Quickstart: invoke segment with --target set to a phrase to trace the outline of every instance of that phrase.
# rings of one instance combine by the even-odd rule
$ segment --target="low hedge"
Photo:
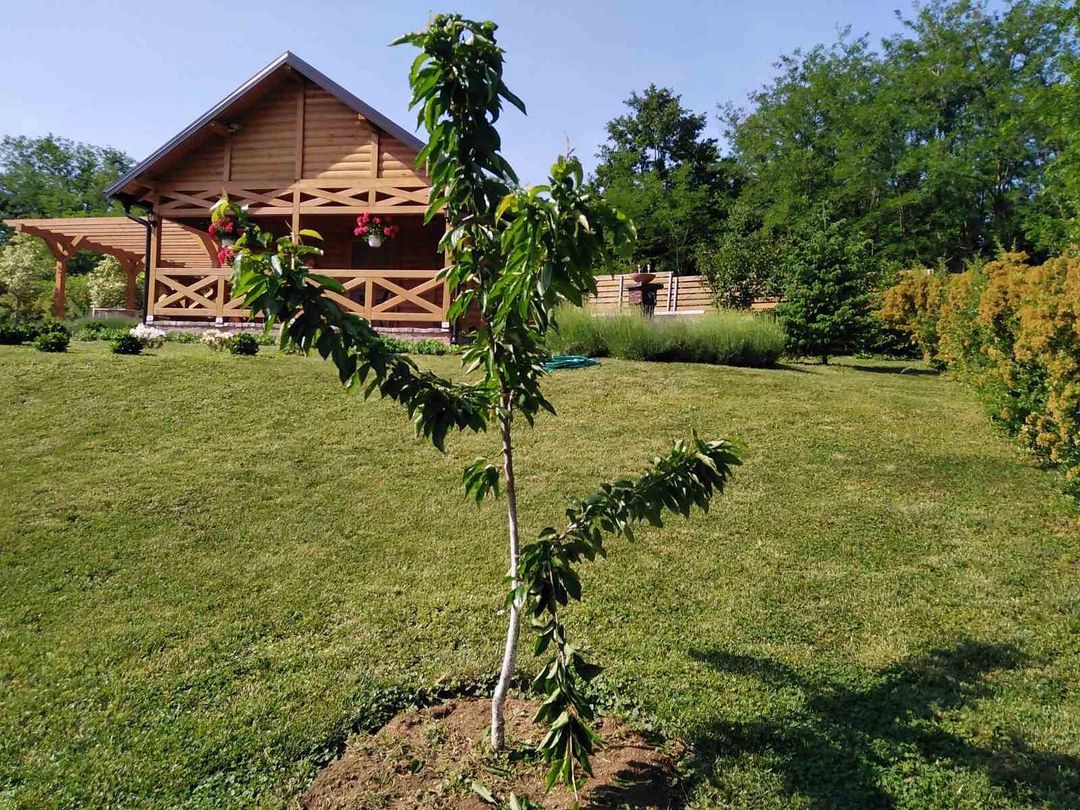
[[[1007,253],[998,260],[954,275],[920,270],[905,273],[884,296],[881,317],[905,332],[930,363],[950,369],[975,386],[985,401],[991,419],[1010,433],[1042,463],[1062,471],[1067,492],[1080,498],[1080,255],[1062,256],[1034,266],[1023,253]]]

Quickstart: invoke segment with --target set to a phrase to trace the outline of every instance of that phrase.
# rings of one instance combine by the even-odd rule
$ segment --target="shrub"
[[[53,259],[44,243],[36,237],[16,233],[0,249],[0,300],[9,309],[16,321],[31,315],[37,310],[36,302],[48,285],[48,279],[52,277]]]
[[[1009,253],[983,267],[977,265],[962,273],[933,277],[916,271],[905,275],[886,294],[881,316],[912,336],[929,360],[952,369],[978,389],[992,420],[1014,435],[1040,462],[1063,471],[1068,492],[1080,498],[1080,256],[1058,257],[1038,266],[1028,265],[1025,253]]]
[[[166,336],[165,331],[146,324],[140,323],[130,330],[130,335],[140,340],[144,348],[159,348],[164,344]]]
[[[35,347],[40,351],[53,353],[62,352],[66,352],[70,341],[70,336],[66,331],[49,331],[41,333],[34,341]]]
[[[201,337],[201,342],[213,351],[221,351],[227,348],[229,340],[233,337],[231,334],[222,330],[206,330]]]
[[[22,324],[7,322],[0,322],[0,345],[17,345],[32,339],[26,327]]]
[[[113,354],[132,355],[140,355],[144,347],[144,341],[133,334],[123,334],[112,341],[111,350]]]
[[[422,339],[414,341],[405,340],[391,336],[382,336],[384,343],[393,350],[401,353],[423,355],[440,355],[457,354],[461,350],[457,347],[434,339]]]
[[[38,336],[50,333],[60,333],[70,338],[71,334],[71,330],[63,323],[56,321],[47,321],[39,324],[27,325],[27,328],[33,330],[33,336]]]
[[[257,354],[259,349],[259,344],[255,336],[248,333],[238,333],[230,338],[227,342],[227,347],[229,352],[234,355],[253,356]]]
[[[558,310],[555,317],[556,326],[548,335],[546,347],[555,354],[583,354],[594,357],[613,356],[631,360],[717,364],[757,367],[771,366],[779,359],[785,344],[784,331],[771,316],[764,314],[724,311],[698,317],[664,316],[648,319],[635,315],[595,316],[583,309],[565,307]]]
[[[126,272],[118,259],[113,256],[104,256],[87,275],[88,294],[91,306],[97,308],[116,308],[123,307],[126,302]]]

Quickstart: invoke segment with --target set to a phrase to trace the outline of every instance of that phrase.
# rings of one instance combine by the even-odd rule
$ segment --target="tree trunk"
[[[519,599],[514,599],[510,606],[506,642],[499,680],[493,695],[491,709],[491,745],[494,750],[501,750],[504,744],[504,707],[514,669],[515,654],[518,640],[520,604]],[[508,398],[504,398],[504,416],[500,417],[500,423],[508,513],[510,566],[509,573],[513,588],[518,585],[519,534],[516,501],[516,489],[513,465],[513,453],[511,441],[511,416]]]

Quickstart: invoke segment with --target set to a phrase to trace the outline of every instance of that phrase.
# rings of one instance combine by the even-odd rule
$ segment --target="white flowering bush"
[[[226,349],[232,336],[229,332],[213,329],[215,330],[208,330],[204,332],[201,339],[202,343],[215,352]]]
[[[104,256],[87,275],[88,288],[91,306],[95,308],[117,308],[124,307],[126,302],[126,274],[119,260],[112,256]]]
[[[149,348],[159,348],[164,344],[166,336],[166,331],[148,325],[143,323],[140,323],[130,330],[129,334],[134,337],[140,340],[144,347]]]

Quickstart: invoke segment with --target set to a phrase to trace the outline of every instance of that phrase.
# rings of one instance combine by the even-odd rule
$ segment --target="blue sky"
[[[622,99],[652,82],[674,88],[691,109],[710,113],[710,135],[720,135],[714,114],[718,103],[739,102],[773,75],[772,64],[780,54],[834,39],[840,26],[850,24],[855,33],[869,32],[874,41],[899,29],[893,9],[911,10],[909,0],[684,0],[616,2],[545,0],[534,2],[457,2],[446,6],[406,0],[373,3],[338,0],[266,0],[258,2],[182,0],[151,3],[41,0],[9,4],[0,37],[0,134],[55,134],[96,144],[116,146],[142,159],[285,49],[293,51],[386,114],[411,129],[406,77],[412,49],[385,47],[396,35],[422,26],[431,11],[456,10],[473,17],[496,19],[507,55],[507,81],[529,108],[529,117],[509,112],[501,125],[506,153],[526,181],[538,182],[567,139],[589,167],[604,136],[604,122],[623,111]]]

